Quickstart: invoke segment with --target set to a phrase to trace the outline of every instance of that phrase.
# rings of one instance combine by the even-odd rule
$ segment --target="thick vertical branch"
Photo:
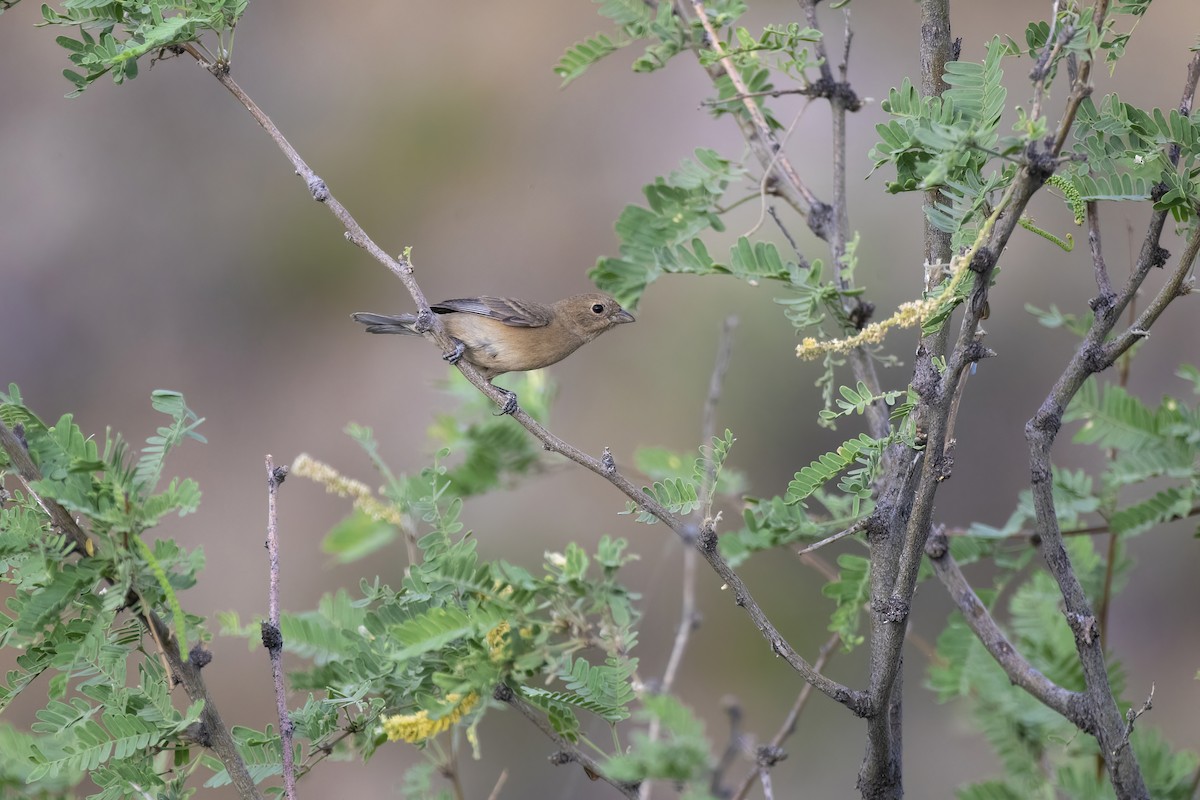
[[[894,679],[886,679],[892,664],[898,673],[902,632],[903,623],[894,622],[884,613],[897,582],[900,551],[912,512],[913,484],[921,473],[923,455],[908,453],[902,446],[894,447],[887,475],[889,491],[879,499],[876,530],[867,537],[870,544],[872,606],[879,611],[870,615],[872,684],[876,675],[887,683],[886,694],[879,683],[878,691],[872,691],[872,714],[868,719],[867,745],[857,784],[864,797],[898,797],[902,795],[902,730],[899,717],[899,690]],[[952,59],[949,0],[921,0],[921,83],[923,96],[940,96],[947,86],[942,79],[945,63]],[[943,264],[950,264],[950,236],[936,229],[925,216],[925,262],[927,290],[941,281]],[[917,372],[913,382],[915,386],[937,374],[931,359],[945,355],[949,328],[944,325],[939,332],[923,337],[916,354]],[[927,207],[939,202],[940,192],[931,189],[924,198]],[[922,430],[928,425],[928,413],[918,419]]]

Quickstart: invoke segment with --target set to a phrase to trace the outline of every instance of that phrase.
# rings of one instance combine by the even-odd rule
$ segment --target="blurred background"
[[[85,432],[100,435],[108,424],[135,442],[152,433],[151,389],[178,389],[203,417],[208,445],[186,444],[168,461],[168,472],[197,477],[205,494],[199,514],[165,521],[160,532],[206,552],[209,567],[182,600],[194,614],[234,610],[249,620],[266,607],[264,453],[285,464],[304,451],[376,485],[368,460],[341,431],[351,421],[372,426],[393,469],[414,471],[429,461],[425,430],[450,399],[437,387],[446,369],[433,349],[417,340],[364,336],[351,311],[410,311],[412,303],[396,278],[343,239],[341,226],[314,201],[267,136],[217,82],[186,58],[162,62],[125,87],[101,80],[80,98],[65,101],[67,61],[30,1],[0,16],[0,381],[18,383],[29,405],[47,420],[72,411]],[[381,246],[394,253],[412,245],[417,277],[430,300],[490,292],[547,301],[590,288],[586,273],[600,255],[616,255],[613,221],[642,187],[702,145],[736,158],[744,148],[734,125],[699,108],[711,90],[702,71],[686,56],[648,77],[630,73],[633,50],[615,54],[562,92],[552,68],[568,45],[607,27],[588,2],[363,2],[338,7],[306,0],[255,0],[238,31],[232,72]],[[835,434],[816,428],[818,367],[794,359],[794,335],[767,287],[681,276],[663,278],[648,290],[637,319],[549,371],[561,387],[550,420],[554,432],[594,455],[607,445],[625,466],[641,444],[693,451],[721,320],[729,313],[741,318],[717,422],[739,438],[729,463],[747,472],[754,495],[781,494],[795,469],[859,430],[856,419]],[[1021,307],[1028,301],[1081,314],[1094,290],[1086,245],[1065,256],[1041,238],[1017,232],[992,297],[988,344],[999,353],[971,379],[960,414],[954,478],[939,492],[938,522],[1003,524],[1028,476],[1023,428],[1073,350],[1070,334],[1044,331]],[[644,598],[642,672],[661,675],[679,612],[680,547],[664,528],[636,526],[615,489],[580,469],[566,467],[465,507],[483,554],[539,569],[543,552],[609,535],[629,537],[642,558],[625,577]],[[864,181],[886,90],[918,72],[919,8],[913,3],[854,3],[850,80],[860,95],[876,100],[850,120],[851,226],[861,232],[859,279],[882,317],[919,291],[922,272],[920,197],[884,195],[884,175]],[[1132,700],[1157,685],[1154,710],[1146,719],[1179,747],[1199,748],[1196,636],[1180,636],[1179,613],[1200,603],[1192,527],[1178,524],[1143,535],[1129,545],[1138,567],[1112,609],[1109,645],[1125,663]],[[700,573],[702,620],[677,687],[724,746],[723,695],[737,694],[747,731],[769,739],[802,684],[766,645],[709,571]],[[914,647],[906,660],[906,783],[911,797],[948,797],[959,783],[997,773],[998,764],[955,706],[937,706],[922,685],[927,657]],[[285,609],[311,609],[322,593],[376,577],[397,584],[403,569],[402,547],[365,563],[336,567],[318,550],[321,538],[348,506],[298,479],[281,494]],[[574,769],[547,764],[552,745],[512,713],[491,713],[481,729],[483,760],[462,766],[468,797],[485,797],[506,768],[505,798],[613,797]],[[1160,0],[1140,24],[1117,74],[1096,74],[1097,97],[1115,90],[1143,107],[1176,105],[1198,20],[1193,0]],[[818,693],[806,711],[775,779],[805,798],[852,798],[865,727]],[[829,611],[818,574],[792,558],[760,556],[743,567],[744,579],[799,652],[815,658]],[[267,658],[239,640],[217,637],[208,676],[228,722],[260,728],[275,721]],[[1130,390],[1147,401],[1187,389],[1171,372],[1199,352],[1194,300],[1173,305],[1134,365]],[[301,786],[306,797],[392,796],[415,750],[394,744],[367,765],[324,763]],[[1023,41],[1025,22],[1049,14],[1050,2],[958,3],[952,17],[964,59],[978,60],[994,32]],[[828,110],[815,102],[787,144],[794,162],[818,195],[829,196]],[[1105,251],[1115,279],[1123,276],[1145,226],[1146,207],[1105,207]],[[932,642],[950,609],[940,585],[919,590],[913,630]],[[1041,226],[1060,234],[1072,228],[1066,207],[1043,193],[1031,211]],[[745,25],[799,20],[794,3],[760,0]],[[716,253],[753,225],[759,209],[750,202],[709,245]],[[835,658],[827,671],[842,682],[862,684],[865,652]],[[1009,67],[1010,103],[1027,105],[1026,60]],[[1056,460],[1072,466],[1093,464],[1094,452],[1071,449],[1062,436]],[[828,256],[801,221],[789,225],[808,257]],[[902,332],[888,342],[888,351],[909,362],[914,336]],[[905,387],[912,364],[883,372],[887,388]],[[4,718],[26,726],[30,707],[17,705]],[[801,106],[783,99],[775,106],[786,123]],[[823,8],[826,31],[841,32],[841,17]]]

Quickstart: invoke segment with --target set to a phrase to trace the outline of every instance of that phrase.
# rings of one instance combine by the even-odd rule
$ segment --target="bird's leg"
[[[442,358],[452,365],[457,364],[464,354],[467,346],[461,340],[453,339],[454,343],[454,349],[448,352],[443,353]]]
[[[518,402],[517,395],[512,391],[499,387],[495,387],[505,395],[506,399],[500,411],[495,414],[495,416],[500,416],[513,414],[518,408]]]

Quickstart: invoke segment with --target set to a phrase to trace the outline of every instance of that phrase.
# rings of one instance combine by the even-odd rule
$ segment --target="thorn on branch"
[[[605,474],[610,475],[614,474],[616,470],[615,460],[611,453],[610,448],[606,446],[603,450],[601,462]]]

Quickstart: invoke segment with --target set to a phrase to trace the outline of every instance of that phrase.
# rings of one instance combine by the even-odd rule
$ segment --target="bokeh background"
[[[446,369],[433,350],[419,341],[367,337],[348,317],[355,310],[402,311],[412,306],[399,281],[344,240],[337,221],[311,199],[273,144],[216,81],[185,58],[160,63],[124,88],[102,81],[76,100],[66,100],[65,57],[31,1],[0,16],[0,382],[14,381],[44,419],[72,411],[84,430],[101,436],[107,424],[137,442],[152,432],[151,389],[177,388],[204,417],[208,445],[187,444],[168,462],[171,472],[197,477],[205,494],[200,514],[166,521],[160,531],[208,554],[208,568],[183,601],[192,612],[262,615],[266,601],[264,453],[286,463],[305,451],[375,484],[368,461],[341,431],[350,420],[373,427],[394,469],[419,469],[429,458],[425,429],[451,401],[437,387]],[[731,121],[711,119],[699,104],[710,93],[704,73],[685,56],[649,77],[630,73],[632,50],[612,56],[563,92],[551,69],[567,45],[606,27],[589,2],[367,2],[339,5],[298,0],[255,0],[238,32],[233,73],[376,240],[393,253],[411,244],[419,278],[429,299],[486,293],[552,300],[590,287],[585,273],[599,255],[616,253],[613,221],[645,184],[702,145],[736,157],[744,148]],[[649,288],[634,326],[621,328],[550,371],[560,385],[551,428],[590,453],[608,445],[626,466],[640,444],[693,449],[721,319],[732,312],[741,318],[718,420],[739,437],[730,463],[747,472],[755,495],[782,493],[792,472],[840,440],[815,426],[818,368],[795,361],[793,333],[767,287],[753,288],[726,278],[667,277]],[[1021,307],[1026,301],[1080,313],[1094,290],[1086,245],[1067,257],[1034,236],[1017,232],[993,297],[988,344],[999,353],[971,380],[959,420],[955,477],[939,492],[938,521],[1003,523],[1027,477],[1023,428],[1073,348],[1069,334],[1044,331]],[[644,596],[642,670],[660,674],[678,616],[680,548],[663,529],[636,526],[613,488],[580,469],[564,468],[468,504],[464,517],[484,552],[537,570],[544,551],[607,534],[629,537],[642,558],[626,577]],[[1110,646],[1125,661],[1132,696],[1157,686],[1151,722],[1179,747],[1200,748],[1195,673],[1200,651],[1190,613],[1200,599],[1191,527],[1177,524],[1139,537],[1129,549],[1139,566],[1112,610]],[[700,573],[702,611],[678,688],[724,746],[723,696],[737,695],[748,731],[769,739],[800,685],[706,571]],[[860,277],[882,316],[920,290],[922,229],[917,197],[887,197],[866,156],[882,116],[876,101],[850,120],[851,225],[862,233]],[[910,797],[949,797],[956,785],[1000,769],[959,708],[938,706],[921,685],[927,658],[916,648],[907,655],[906,780]],[[375,576],[398,583],[402,552],[339,568],[319,551],[319,540],[347,509],[316,486],[297,479],[281,497],[285,608],[311,609],[321,594]],[[462,765],[468,797],[485,797],[506,768],[505,798],[612,797],[576,770],[547,764],[551,745],[514,714],[492,713],[482,727],[483,760]],[[1117,75],[1097,74],[1097,95],[1116,90],[1144,107],[1175,105],[1200,20],[1193,0],[1159,0],[1141,23]],[[813,699],[775,777],[787,797],[852,798],[864,727],[819,694]],[[854,3],[850,80],[861,95],[876,99],[918,69],[917,4]],[[819,575],[791,558],[762,556],[744,566],[744,577],[797,650],[814,657],[828,613]],[[262,728],[274,714],[267,659],[238,639],[217,638],[208,675],[228,722]],[[1173,306],[1134,366],[1131,389],[1147,401],[1187,388],[1171,375],[1177,361],[1199,355],[1194,299]],[[395,796],[402,770],[420,756],[397,744],[364,765],[325,763],[301,787],[306,797]],[[978,59],[996,31],[1023,41],[1024,22],[1047,14],[1050,3],[957,3],[953,20],[964,58]],[[793,160],[817,193],[829,194],[828,111],[818,102],[807,111],[788,144]],[[1113,273],[1122,275],[1144,227],[1146,208],[1108,207],[1105,247]],[[922,586],[914,613],[915,634],[933,640],[949,609],[940,585]],[[799,19],[792,2],[755,2],[748,26]],[[1041,196],[1032,213],[1050,231],[1071,229],[1063,204]],[[844,683],[863,682],[863,653],[835,658],[828,671]],[[1025,61],[1009,67],[1012,102],[1028,104]],[[716,247],[753,225],[758,209],[747,203]],[[826,255],[800,221],[790,223],[806,255]],[[1096,454],[1071,450],[1063,436],[1058,462],[1086,466]],[[903,332],[888,342],[890,352],[908,360],[914,339]],[[903,388],[911,366],[884,372],[887,386]],[[4,718],[27,725],[29,708],[17,705]],[[785,99],[776,106],[786,122],[801,106]],[[841,18],[824,11],[827,31],[841,32]]]

